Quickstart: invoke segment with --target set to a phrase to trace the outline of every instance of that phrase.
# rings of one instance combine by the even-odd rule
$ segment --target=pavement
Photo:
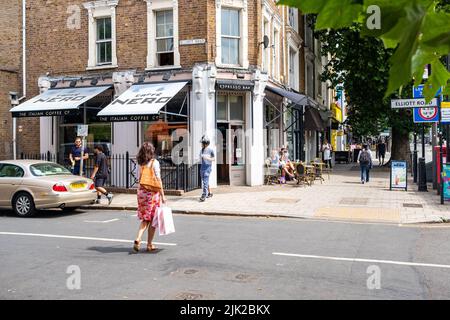
[[[156,253],[129,254],[139,223],[134,211],[81,210],[69,214],[55,210],[46,210],[29,219],[16,218],[12,212],[0,211],[0,299],[61,300],[98,299],[117,300],[201,300],[205,299],[230,300],[249,300],[284,299],[288,300],[319,299],[450,299],[450,229],[448,225],[397,225],[377,223],[316,221],[302,219],[174,215],[176,232],[166,236],[156,236],[154,244],[160,248]],[[169,319],[179,319],[178,310],[164,310]]]
[[[440,205],[440,198],[429,184],[428,188],[429,192],[417,192],[417,186],[409,175],[408,191],[398,190],[389,191],[389,168],[379,167],[375,160],[369,183],[362,185],[360,181],[359,165],[355,164],[336,164],[329,177],[325,176],[325,182],[316,181],[311,187],[294,184],[248,187],[239,187],[221,186],[212,190],[214,196],[204,202],[199,202],[201,190],[190,192],[180,196],[168,196],[167,205],[172,208],[174,213],[191,214],[249,216],[264,217],[281,217],[334,220],[376,222],[404,224],[413,223],[436,223],[450,221],[450,203]],[[86,207],[86,209],[137,210],[136,194],[115,194],[112,204],[108,207],[106,199],[102,199],[102,204]]]

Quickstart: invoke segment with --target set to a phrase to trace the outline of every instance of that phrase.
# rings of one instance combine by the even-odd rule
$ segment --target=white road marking
[[[120,220],[116,218],[117,219],[113,219],[104,221],[85,221],[83,222],[90,223],[108,223],[118,221]]]
[[[297,254],[283,253],[273,252],[272,255],[287,256],[313,259],[332,260],[337,261],[360,262],[376,263],[383,264],[389,264],[409,266],[442,268],[450,269],[450,265],[435,264],[423,263],[408,262],[396,261],[387,260],[365,259],[354,258],[334,257],[329,256],[307,255]]]
[[[47,234],[22,233],[6,232],[0,232],[0,235],[4,235],[25,236],[37,237],[54,238],[72,239],[79,240],[90,240],[97,241],[112,242],[129,243],[133,243],[134,240],[113,239],[107,238],[86,237],[78,236],[59,235]],[[156,245],[171,246],[175,246],[178,244],[173,243],[153,242]],[[144,241],[142,241],[142,243],[147,243]]]

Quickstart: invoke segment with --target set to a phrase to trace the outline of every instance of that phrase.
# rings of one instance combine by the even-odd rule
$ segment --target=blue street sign
[[[439,122],[439,112],[437,107],[430,107],[428,108],[414,108],[413,119],[414,119],[414,123],[428,123]]]
[[[424,85],[422,84],[418,86],[417,87],[413,86],[413,98],[424,98],[423,93]],[[436,97],[440,95],[442,91],[442,88],[440,88],[436,95]]]

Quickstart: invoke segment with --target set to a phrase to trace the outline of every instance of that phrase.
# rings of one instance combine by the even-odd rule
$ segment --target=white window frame
[[[88,48],[88,63],[87,70],[103,69],[118,68],[117,55],[116,24],[116,8],[120,0],[98,0],[89,2],[83,4],[84,8],[88,10],[88,37],[89,41]],[[97,57],[97,19],[101,18],[111,18],[111,39],[112,47],[111,58],[111,63],[107,64],[98,64]]]
[[[180,61],[179,45],[178,0],[145,0],[147,3],[147,65],[146,70],[155,70],[174,69],[181,68]],[[156,11],[173,10],[173,37],[174,45],[173,49],[174,57],[174,66],[159,66],[157,57],[156,34]]]
[[[299,91],[299,50],[294,47],[295,46],[289,45],[288,46],[288,82],[290,87],[298,91]],[[294,62],[293,71],[294,71],[293,75],[294,79],[292,79],[291,70],[291,52],[294,52]]]
[[[273,46],[271,49],[273,50],[272,61],[272,77],[277,80],[281,79],[280,78],[281,70],[280,63],[281,65],[281,45],[280,47],[281,39],[281,25],[279,25],[274,22],[273,25],[273,29],[272,38]]]
[[[248,54],[248,0],[216,0],[216,66],[219,67],[246,69],[249,67]],[[222,48],[221,44],[222,40],[221,28],[222,24],[221,18],[222,14],[222,7],[227,8],[240,10],[240,30],[239,53],[239,65],[222,64]]]
[[[294,8],[288,7],[288,23],[291,28],[296,32],[299,33],[299,13],[297,8]],[[291,19],[292,17],[293,21],[291,21]]]

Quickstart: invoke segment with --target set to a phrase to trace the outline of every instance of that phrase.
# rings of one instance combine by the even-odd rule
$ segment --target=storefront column
[[[208,64],[194,65],[193,72],[193,82],[191,100],[190,136],[191,148],[191,163],[200,163],[200,156],[201,146],[200,142],[203,135],[207,135],[211,142],[210,147],[217,155],[216,140],[216,101],[215,97],[216,67]],[[216,163],[214,163],[210,177],[209,185],[213,188],[217,187],[217,168]]]
[[[56,121],[51,117],[40,117],[40,154],[47,154],[49,151],[51,155],[56,155]],[[41,94],[47,91],[50,87],[50,80],[46,77],[40,77],[38,80],[38,84],[40,92],[39,93]]]
[[[112,124],[112,154],[124,154],[128,151],[132,158],[137,154],[141,143],[140,138],[140,122],[117,122]],[[126,72],[113,72],[114,94],[114,99],[116,98],[129,89],[134,82],[134,75],[132,71]]]
[[[246,135],[248,140],[247,144],[249,147],[248,149],[246,169],[247,177],[247,185],[252,186],[256,186],[263,185],[264,181],[264,104],[265,90],[268,78],[267,74],[261,74],[260,70],[256,70],[253,75],[254,87],[252,94],[249,94],[247,113],[246,118],[251,120],[247,122],[247,132],[251,133]]]

